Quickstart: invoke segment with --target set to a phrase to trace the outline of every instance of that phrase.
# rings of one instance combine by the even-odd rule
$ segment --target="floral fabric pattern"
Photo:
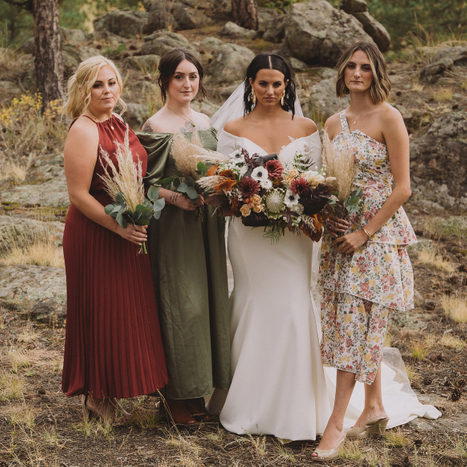
[[[405,247],[416,242],[415,234],[402,206],[383,227],[368,241],[351,255],[343,255],[331,246],[332,238],[325,236],[322,244],[320,272],[320,286],[323,291],[321,310],[323,331],[322,356],[324,365],[355,373],[357,381],[369,383],[373,382],[381,357],[390,309],[405,311],[413,308],[413,273],[409,257]],[[361,229],[374,217],[392,192],[393,179],[386,145],[366,135],[359,130],[350,131],[344,110],[340,115],[343,130],[332,140],[336,151],[344,151],[355,158],[357,171],[352,190],[362,187],[363,193],[360,210],[350,216],[352,226],[347,233]]]
[[[326,313],[323,328],[322,356],[324,364],[338,369],[355,373],[355,379],[361,382],[370,384],[374,381],[378,367],[382,359],[382,351],[384,338],[388,324],[389,308],[348,294],[341,294],[327,290],[323,296],[323,302],[328,305],[321,309]]]

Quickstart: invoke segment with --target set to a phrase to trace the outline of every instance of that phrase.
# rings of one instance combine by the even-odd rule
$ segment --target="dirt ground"
[[[317,445],[315,441],[290,443],[284,446],[271,436],[239,436],[229,433],[218,424],[201,426],[195,431],[180,431],[173,427],[160,414],[158,397],[145,397],[127,401],[125,407],[133,413],[132,419],[125,424],[106,426],[98,420],[85,421],[77,398],[68,398],[60,392],[62,359],[65,330],[51,323],[47,326],[28,321],[26,314],[19,315],[14,309],[1,308],[0,313],[0,341],[2,370],[0,377],[4,395],[0,397],[0,466],[181,466],[302,466],[311,464],[311,454]],[[390,430],[384,439],[361,441],[347,441],[343,457],[327,465],[358,466],[447,466],[467,465],[467,395],[466,391],[467,371],[466,348],[457,350],[441,343],[441,339],[447,334],[465,342],[467,338],[467,325],[457,323],[448,317],[441,307],[441,295],[452,294],[464,296],[467,289],[467,242],[459,237],[449,235],[437,240],[427,239],[424,227],[428,215],[411,213],[410,204],[408,210],[422,246],[428,242],[435,242],[440,255],[455,267],[455,273],[444,272],[421,262],[415,249],[411,253],[416,279],[416,308],[410,312],[395,316],[390,329],[391,345],[399,349],[407,366],[412,386],[424,402],[433,404],[444,414],[437,421],[417,419],[400,428]],[[418,342],[421,350],[415,357],[413,348]],[[5,393],[14,394],[16,389],[18,396],[5,397]]]

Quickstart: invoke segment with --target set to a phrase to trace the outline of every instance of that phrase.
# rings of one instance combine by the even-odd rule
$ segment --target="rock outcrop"
[[[245,47],[240,46],[236,44],[226,43],[215,50],[213,54],[213,58],[206,68],[206,72],[210,79],[218,85],[227,85],[235,83],[238,83],[244,79],[246,68],[255,55],[252,51]]]
[[[191,51],[196,55],[198,55],[197,50],[183,35],[171,32],[163,31],[158,31],[144,38],[145,42],[142,47],[141,51],[143,55],[157,55],[161,56],[165,53],[175,48],[182,47]]]
[[[467,209],[467,168],[465,162],[467,151],[467,112],[453,112],[436,120],[425,135],[411,143],[410,149],[411,153],[411,173],[413,184],[414,199],[420,204],[437,203],[439,207]]]
[[[363,40],[374,43],[373,39],[364,31],[362,25],[357,19],[341,10],[337,10],[324,0],[316,0],[308,3],[297,3],[292,5],[285,21],[285,43],[290,55],[303,61],[310,65],[334,66],[342,52],[353,42],[357,40]]]
[[[382,52],[389,50],[391,43],[391,39],[389,34],[382,24],[372,17],[368,10],[367,4],[365,0],[343,0],[341,3],[340,8],[346,12],[354,16],[363,26],[364,31],[371,37]]]
[[[135,36],[141,36],[148,22],[148,13],[144,11],[118,10],[114,10],[106,14],[98,17],[94,21],[94,29],[97,31],[107,31],[127,38]]]

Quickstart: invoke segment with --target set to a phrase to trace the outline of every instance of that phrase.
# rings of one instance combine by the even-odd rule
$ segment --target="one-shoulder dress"
[[[328,237],[323,240],[320,279],[323,295],[321,308],[323,332],[322,357],[325,365],[354,373],[356,380],[371,384],[374,380],[381,359],[384,339],[391,310],[408,310],[413,308],[413,273],[406,247],[416,242],[416,237],[404,210],[401,206],[390,220],[363,245],[350,255],[342,255],[331,244],[332,240]],[[356,161],[356,174],[353,184],[353,189],[360,187],[363,191],[360,210],[351,216],[352,225],[349,232],[361,229],[375,216],[391,193],[393,179],[386,145],[366,135],[359,130],[350,131],[344,110],[340,115],[342,130],[332,141],[337,152],[344,151]]]
[[[159,220],[151,223],[148,235],[148,244],[169,377],[169,382],[165,389],[165,396],[171,399],[190,399],[211,395],[214,388],[228,389],[230,382],[230,367],[228,286],[224,232],[224,220],[213,214],[213,208],[204,205],[202,218],[194,211],[187,211],[172,205],[166,205]],[[173,133],[137,133],[148,154],[147,183],[157,186],[162,179],[175,176],[176,168],[171,152]],[[205,148],[216,150],[217,145],[216,130],[211,128],[198,132]],[[192,133],[188,132],[184,136],[190,138]]]
[[[125,398],[154,393],[165,385],[168,379],[148,255],[138,254],[139,247],[91,220],[71,204],[66,220],[63,242],[67,285],[67,311],[65,353],[62,381],[62,390],[69,396],[84,394],[99,398]],[[123,144],[127,126],[121,119],[114,117],[112,121],[96,122],[99,134],[99,147],[107,151],[115,165],[118,166],[115,155],[116,147],[115,140]],[[103,174],[103,162],[98,156],[91,183],[90,194],[104,206],[112,202],[99,175]],[[147,154],[134,133],[129,129],[129,142],[134,160],[143,160],[143,174],[146,170]]]

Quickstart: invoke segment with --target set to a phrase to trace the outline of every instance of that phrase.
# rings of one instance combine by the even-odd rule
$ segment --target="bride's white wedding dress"
[[[263,238],[263,229],[244,226],[239,218],[229,223],[228,236],[228,249],[234,277],[234,287],[231,297],[231,337],[232,381],[229,391],[216,391],[209,404],[209,411],[220,411],[220,421],[227,430],[240,434],[270,434],[282,439],[297,440],[313,440],[324,431],[332,409],[335,387],[335,369],[323,368],[320,352],[320,340],[321,334],[319,310],[312,297],[317,276],[319,246],[303,235],[297,236],[287,232],[277,244],[271,244],[270,240]],[[390,418],[389,427],[405,423],[419,415],[435,419],[441,414],[434,407],[421,405],[407,382],[400,379],[404,373],[383,365],[383,386],[385,407]],[[292,162],[297,152],[307,155],[314,165],[321,166],[321,144],[317,133],[294,140],[280,150],[279,159],[282,163]],[[250,154],[266,155],[265,151],[250,140],[221,131],[219,135],[218,151],[228,155],[238,148],[245,148]],[[358,383],[345,419],[346,426],[352,426],[363,409],[363,384]]]

